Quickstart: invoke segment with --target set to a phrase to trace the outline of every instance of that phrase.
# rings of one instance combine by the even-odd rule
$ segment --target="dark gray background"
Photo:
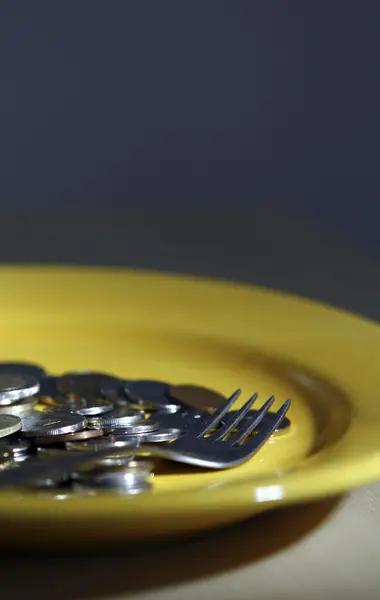
[[[380,288],[378,275],[379,171],[379,6],[377,2],[317,2],[261,0],[176,0],[29,2],[3,1],[0,6],[0,261],[123,264],[220,276],[267,285],[317,297],[378,318],[380,314]]]

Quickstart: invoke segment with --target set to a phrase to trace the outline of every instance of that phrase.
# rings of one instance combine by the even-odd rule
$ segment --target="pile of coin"
[[[71,372],[56,376],[47,373],[41,366],[22,363],[0,363],[0,470],[19,468],[27,461],[54,461],[58,468],[49,470],[49,476],[38,476],[28,485],[34,488],[74,490],[79,493],[95,494],[105,490],[125,494],[137,494],[151,490],[155,464],[152,460],[122,455],[120,449],[148,444],[167,444],[177,439],[191,420],[201,418],[225,402],[224,396],[212,390],[198,386],[180,385],[174,386],[164,382],[148,380],[126,380],[106,373],[88,372]],[[60,467],[58,458],[64,453],[88,452],[99,451],[99,459],[88,464],[79,462],[77,467],[67,470]],[[289,427],[289,421],[285,418],[281,428]],[[232,412],[226,418],[232,418]]]

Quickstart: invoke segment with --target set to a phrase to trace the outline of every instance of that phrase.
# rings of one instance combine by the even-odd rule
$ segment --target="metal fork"
[[[237,466],[245,462],[257,452],[279,426],[290,406],[291,400],[287,400],[274,415],[270,423],[263,423],[264,418],[275,400],[272,396],[258,411],[256,417],[247,424],[239,428],[239,426],[257,398],[257,394],[253,395],[235,414],[233,419],[219,427],[224,417],[240,396],[242,390],[236,390],[224,404],[211,415],[194,421],[186,428],[178,439],[165,446],[144,444],[134,450],[127,449],[126,454],[134,454],[147,453],[174,461],[212,469],[225,469]],[[253,431],[256,434],[250,437]]]
[[[273,416],[271,421],[263,419],[275,400],[272,396],[257,412],[256,418],[239,428],[249,410],[257,398],[256,393],[234,414],[234,418],[220,427],[223,418],[240,396],[241,391],[237,389],[223,405],[212,414],[196,420],[191,417],[191,425],[184,429],[181,436],[176,440],[165,446],[146,444],[141,445],[132,438],[130,447],[115,448],[114,452],[123,456],[143,454],[147,453],[177,462],[213,469],[226,469],[240,465],[253,456],[267,441],[280,424],[289,408],[291,400],[287,400]],[[68,453],[46,460],[32,460],[0,473],[0,487],[34,484],[41,479],[45,480],[63,471],[69,475],[71,471],[81,465],[110,455],[113,451],[108,448],[96,451]]]

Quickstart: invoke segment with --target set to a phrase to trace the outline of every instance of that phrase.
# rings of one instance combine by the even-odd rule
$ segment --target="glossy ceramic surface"
[[[73,369],[110,371],[128,378],[148,378],[165,380],[175,384],[197,384],[207,386],[227,395],[239,387],[243,388],[242,402],[257,390],[263,402],[272,394],[276,395],[275,410],[289,395],[294,400],[288,415],[292,422],[290,430],[279,433],[246,465],[227,471],[211,473],[177,466],[170,472],[163,467],[155,479],[154,493],[124,498],[110,495],[57,497],[44,493],[0,493],[1,548],[67,550],[96,549],[97,544],[115,546],[133,541],[175,536],[210,528],[242,519],[275,506],[336,494],[380,478],[380,371],[377,366],[380,355],[380,326],[359,317],[306,300],[267,290],[224,282],[170,275],[114,269],[2,267],[0,271],[2,292],[0,296],[0,360],[22,360],[42,363],[52,373]]]

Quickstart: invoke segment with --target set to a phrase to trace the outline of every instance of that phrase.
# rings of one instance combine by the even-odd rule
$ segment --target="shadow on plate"
[[[90,556],[3,556],[0,565],[1,591],[11,593],[13,600],[24,600],[26,592],[29,598],[37,597],[41,600],[53,600],[96,599],[107,598],[121,594],[135,593],[157,588],[168,587],[213,576],[260,561],[302,541],[327,520],[340,504],[341,496],[319,502],[294,506],[265,513],[250,520],[189,539],[130,550],[118,554],[106,552]]]

